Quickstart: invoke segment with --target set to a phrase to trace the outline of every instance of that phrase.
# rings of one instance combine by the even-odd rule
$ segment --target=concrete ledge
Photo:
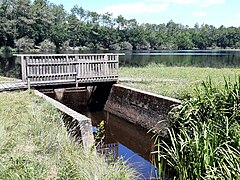
[[[91,119],[90,119],[83,115],[69,108],[63,104],[51,98],[40,92],[36,90],[34,90],[34,93],[38,96],[43,98],[57,108],[63,112],[67,114],[78,121],[79,123],[83,145],[83,146],[87,153],[91,151],[94,145],[94,138],[92,130],[92,126]]]
[[[170,110],[173,105],[177,105],[181,103],[179,100],[151,93],[133,88],[122,85],[116,84],[113,85],[105,107],[105,110],[110,112],[120,117],[124,118],[149,130],[152,129],[162,129],[170,124],[167,122],[165,117]]]

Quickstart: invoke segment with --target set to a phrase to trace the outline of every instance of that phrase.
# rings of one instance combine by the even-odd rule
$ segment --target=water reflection
[[[195,67],[203,67],[222,68],[226,67],[233,68],[240,67],[240,51],[238,50],[196,50],[178,51],[174,51],[167,50],[163,51],[134,51],[126,52],[126,55],[120,57],[120,66],[135,66],[139,67],[146,66],[151,63],[161,64],[167,66],[179,66],[190,67],[188,66]]]
[[[21,77],[21,65],[20,60],[16,60],[18,59],[11,54],[0,54],[0,75],[7,77],[11,77],[20,79]]]
[[[87,117],[91,118],[94,127],[99,127],[99,124],[104,121],[104,134],[102,139],[102,143],[99,148],[102,153],[109,156],[114,159],[121,157],[125,160],[133,167],[136,169],[147,179],[154,176],[155,167],[152,164],[154,156],[150,153],[154,151],[154,143],[153,134],[148,133],[146,130],[129,122],[110,113],[105,111],[99,112],[83,112]]]

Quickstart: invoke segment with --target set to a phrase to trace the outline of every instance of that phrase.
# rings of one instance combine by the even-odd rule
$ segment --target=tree
[[[29,0],[13,0],[13,9],[12,14],[14,17],[16,31],[15,36],[16,40],[17,39],[27,36],[31,38],[33,38],[33,34],[34,32],[32,28],[33,23],[34,25],[34,20],[32,19],[30,9],[31,5],[31,1]]]
[[[51,11],[49,4],[47,0],[35,0],[32,5],[31,8],[32,19],[34,20],[34,24],[32,26],[34,33],[33,37],[35,40],[35,42],[37,45],[46,39],[50,38],[50,34],[51,26],[53,22],[54,17]]]
[[[22,37],[24,38],[21,38],[15,41],[16,47],[18,51],[26,51],[24,52],[28,51],[27,52],[31,50],[32,48],[33,50],[34,43],[35,42],[31,39],[27,37]]]
[[[190,33],[186,31],[187,32],[182,32],[177,35],[177,40],[176,40],[178,48],[179,49],[181,50],[192,49],[194,45],[192,41],[192,38]]]
[[[53,43],[54,41],[54,43],[58,50],[63,44],[65,42],[68,40],[68,35],[67,30],[68,26],[66,22],[66,17],[67,13],[65,11],[63,6],[61,5],[53,5],[51,6],[51,10],[53,17],[53,22],[50,29],[50,38]]]

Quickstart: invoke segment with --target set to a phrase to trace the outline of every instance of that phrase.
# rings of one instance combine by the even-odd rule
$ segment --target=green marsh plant
[[[169,114],[170,128],[168,128],[169,137],[170,141],[161,141],[156,145],[160,148],[156,151],[160,162],[165,161],[167,166],[173,170],[172,178],[181,180],[192,179],[240,179],[240,77],[236,77],[235,80],[224,78],[224,85],[217,85],[212,82],[210,78],[195,89],[195,94],[192,98],[185,100],[179,105],[173,108]],[[161,173],[156,175],[159,179],[163,179],[162,171]]]

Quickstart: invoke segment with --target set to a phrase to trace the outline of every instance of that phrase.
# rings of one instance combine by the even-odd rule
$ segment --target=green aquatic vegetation
[[[167,162],[167,165],[173,169],[173,176],[179,179],[240,179],[240,77],[239,77],[232,80],[225,78],[224,82],[224,86],[218,86],[209,79],[208,81],[204,82],[195,89],[195,95],[190,99],[182,101],[181,105],[179,105],[173,108],[169,115],[169,119],[171,126],[168,130],[170,142],[162,141],[157,145],[161,147],[157,152],[159,159],[162,159]]]

